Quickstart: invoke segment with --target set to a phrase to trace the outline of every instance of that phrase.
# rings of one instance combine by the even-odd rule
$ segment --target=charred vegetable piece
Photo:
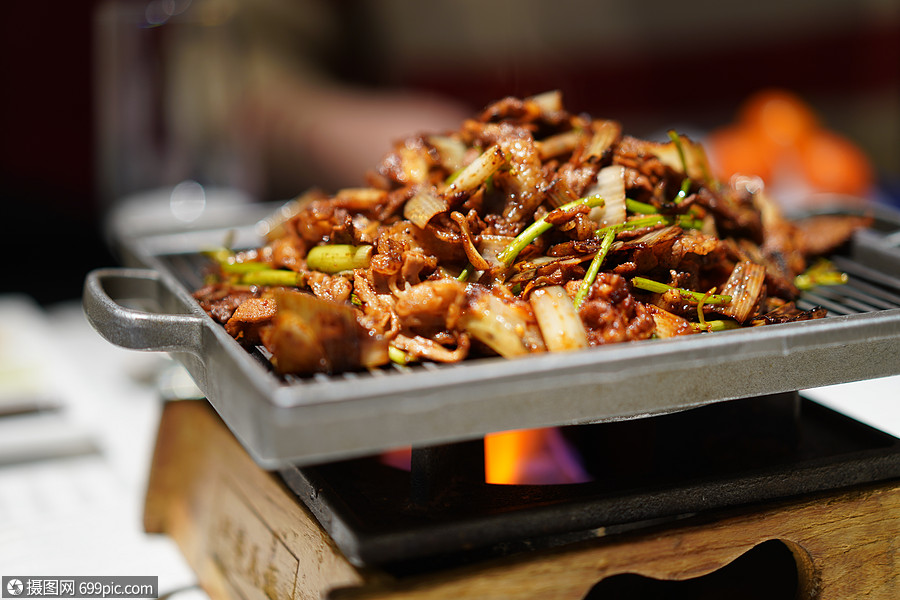
[[[275,293],[277,312],[272,326],[262,331],[262,341],[275,358],[276,369],[282,373],[338,372],[382,365],[388,361],[388,345],[386,340],[373,336],[358,323],[354,309],[348,306],[321,300],[308,293],[284,290],[280,290]]]

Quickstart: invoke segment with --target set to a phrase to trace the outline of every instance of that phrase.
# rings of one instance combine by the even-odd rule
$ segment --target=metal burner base
[[[565,434],[584,452],[596,481],[580,484],[535,486],[488,485],[450,477],[446,468],[436,468],[431,476],[427,464],[409,472],[386,466],[371,458],[279,471],[286,483],[309,508],[343,552],[356,565],[375,565],[400,573],[426,571],[436,565],[461,564],[538,548],[549,548],[729,507],[744,506],[900,477],[900,440],[790,393],[712,405],[684,412],[627,422],[572,427]],[[443,464],[452,463],[452,447],[435,454]],[[471,461],[471,448],[466,447],[458,458]],[[429,494],[422,501],[422,479]]]
[[[165,533],[174,539],[213,600],[263,599],[298,600],[305,598],[399,600],[403,599],[456,600],[467,598],[518,600],[553,597],[563,600],[584,600],[596,597],[701,597],[819,598],[823,600],[899,597],[897,540],[900,536],[900,480],[885,481],[754,505],[707,511],[700,515],[616,535],[602,535],[549,550],[534,549],[465,566],[435,563],[432,570],[403,576],[378,567],[353,565],[290,489],[275,475],[259,468],[205,401],[182,401],[167,404],[163,412],[147,497],[144,525],[148,532]]]

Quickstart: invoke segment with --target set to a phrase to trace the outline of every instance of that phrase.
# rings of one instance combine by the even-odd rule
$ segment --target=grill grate
[[[800,308],[824,307],[829,318],[663,340],[609,345],[580,352],[531,355],[515,360],[484,358],[449,364],[392,365],[377,371],[285,379],[275,376],[266,352],[258,349],[248,353],[219,325],[201,313],[190,292],[202,285],[206,269],[202,249],[219,246],[232,229],[206,230],[130,238],[123,248],[127,263],[142,269],[97,270],[86,278],[84,303],[89,322],[112,343],[129,348],[170,352],[188,370],[219,413],[261,466],[306,465],[368,455],[404,444],[423,447],[472,439],[492,431],[560,425],[638,420],[720,402],[899,374],[900,370],[900,252],[886,244],[900,228],[900,213],[885,214],[868,230],[859,231],[833,262],[851,277],[847,286],[812,290],[801,298]],[[259,241],[252,225],[236,230],[234,247],[251,247]],[[141,299],[158,309],[153,313],[126,309],[114,299]]]
[[[829,316],[850,315],[900,308],[900,281],[868,268],[846,257],[837,256],[833,258],[834,265],[849,276],[848,284],[837,286],[822,286],[803,293],[797,304],[801,309],[808,310],[817,305],[827,309]]]
[[[804,292],[797,301],[797,306],[803,310],[810,310],[817,307],[825,308],[829,317],[852,315],[900,308],[900,280],[868,267],[846,256],[835,256],[830,258],[837,269],[847,274],[849,279],[847,284],[836,286],[823,286]],[[304,377],[293,375],[282,376],[283,383],[293,386],[325,383],[336,380],[357,381],[369,378],[383,378],[425,371],[437,372],[457,368],[467,363],[449,364],[423,362],[412,365],[391,364],[363,372],[348,372],[332,375],[320,373]],[[199,253],[166,254],[159,257],[170,271],[190,291],[202,286],[208,259]],[[267,368],[271,369],[271,355],[262,345],[251,350],[251,354]]]

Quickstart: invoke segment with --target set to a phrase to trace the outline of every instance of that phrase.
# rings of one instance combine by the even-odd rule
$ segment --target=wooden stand
[[[833,599],[867,598],[900,599],[900,482],[894,481],[831,494],[757,506],[743,511],[724,511],[714,518],[689,519],[654,530],[604,537],[555,550],[529,553],[400,579],[375,569],[355,567],[346,559],[308,511],[278,479],[255,464],[205,401],[179,401],[165,405],[146,500],[145,527],[148,532],[168,534],[176,541],[207,592],[215,600],[296,600],[308,598],[398,599],[411,598],[583,599],[590,596],[597,583],[625,573],[672,581],[692,580],[719,571],[754,548],[778,539],[793,555],[796,574],[786,597]],[[717,597],[759,598],[744,584],[741,590],[724,592]],[[763,571],[753,578],[762,582],[772,574]]]

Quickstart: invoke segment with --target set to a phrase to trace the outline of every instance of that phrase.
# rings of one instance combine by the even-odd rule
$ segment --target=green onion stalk
[[[698,292],[681,288],[670,286],[666,284],[641,277],[634,277],[632,280],[632,285],[639,289],[656,293],[665,293],[671,290],[675,291],[683,298],[690,301],[707,304],[720,305],[728,305],[732,300],[732,296],[728,295],[720,295]]]
[[[665,219],[658,222],[661,224],[677,224],[684,228],[695,229],[702,229],[703,224],[702,219],[694,210],[697,207],[691,207],[692,211],[688,214],[672,215],[662,215],[657,212],[657,208],[652,205],[631,199],[626,199],[626,207],[631,213],[643,215],[647,218],[653,217],[659,219]],[[631,228],[637,228],[644,225],[638,225]],[[652,225],[657,223],[649,223]]]
[[[819,285],[839,285],[846,284],[849,279],[847,274],[836,270],[832,263],[826,259],[820,259],[802,274],[797,275],[794,279],[794,283],[797,288],[801,290],[808,290]]]
[[[697,307],[698,321],[701,326],[706,327],[706,321],[704,311],[704,306],[709,296],[713,292],[709,292],[698,302]]]
[[[552,224],[546,221],[545,217],[541,217],[535,221],[524,230],[503,250],[498,254],[498,258],[503,264],[507,266],[511,265],[520,252],[523,250],[538,237],[545,232],[552,228]],[[605,201],[600,196],[592,195],[563,205],[555,210],[569,210],[580,205],[586,205],[591,208],[603,206]]]
[[[574,307],[578,309],[595,281],[601,266],[616,236],[616,231],[611,227],[607,227],[602,239],[601,245],[591,262],[580,287],[574,299]]]
[[[230,248],[223,246],[217,248],[206,250],[201,253],[218,263],[220,265],[225,265],[234,258],[235,254]]]
[[[311,270],[315,270],[330,274],[361,268],[366,268],[370,265],[373,248],[370,244],[357,246],[342,244],[329,244],[314,247],[309,250],[306,259],[307,265]]]
[[[276,269],[267,269],[243,273],[238,275],[238,283],[243,285],[268,286],[301,287],[304,285],[305,277],[303,273],[288,270]]]
[[[624,223],[608,226],[597,231],[598,237],[605,234],[605,229],[613,229],[616,233],[660,225],[671,225],[676,224],[684,228],[702,229],[702,220],[696,218],[690,215],[672,215],[653,214],[633,219]]]
[[[264,262],[248,261],[246,262],[228,262],[220,263],[220,267],[223,273],[232,274],[243,274],[268,270],[272,270],[271,265]]]
[[[407,365],[408,363],[413,361],[413,357],[409,354],[393,345],[388,345],[388,356],[391,361],[392,362],[399,365]]]
[[[685,177],[682,181],[679,192],[674,200],[676,204],[682,202],[686,197],[692,183],[688,176],[688,171],[687,162],[682,142],[680,136],[673,130],[669,130],[668,133],[669,138],[671,139],[675,146],[681,162]]]
[[[657,208],[650,204],[626,198],[625,202],[626,204],[626,209],[633,213],[638,214],[651,215],[657,213]]]
[[[737,322],[730,320],[710,320],[703,323],[690,323],[690,325],[695,331],[702,332],[716,332],[740,328],[740,326]]]

